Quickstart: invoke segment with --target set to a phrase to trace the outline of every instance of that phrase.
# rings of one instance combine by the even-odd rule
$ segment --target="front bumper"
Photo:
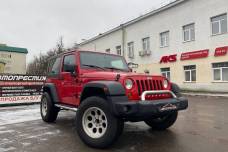
[[[113,111],[116,116],[124,118],[143,118],[152,117],[152,116],[156,117],[167,114],[168,113],[181,110],[187,109],[188,105],[188,101],[186,98],[182,97],[178,98],[173,98],[157,100],[149,101],[145,100],[135,101],[118,101],[113,103]]]

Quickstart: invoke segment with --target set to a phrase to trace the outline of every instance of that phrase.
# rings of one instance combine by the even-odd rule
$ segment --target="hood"
[[[159,78],[158,77],[160,78],[164,76],[153,75],[152,77],[152,75],[142,74],[130,72],[126,72],[114,71],[90,71],[92,72],[83,73],[82,76],[84,78],[96,80],[115,80],[118,74],[119,76],[120,74],[120,79],[125,79],[126,77],[130,78],[128,77],[150,77],[157,78],[155,77]]]

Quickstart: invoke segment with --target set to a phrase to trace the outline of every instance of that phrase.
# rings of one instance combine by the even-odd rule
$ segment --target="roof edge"
[[[8,45],[4,46],[0,46],[0,51],[12,52],[21,53],[27,54],[28,52],[27,48],[22,48],[18,47],[6,46]]]
[[[161,7],[150,12],[136,18],[122,24],[121,24],[118,26],[99,35],[91,38],[85,41],[80,43],[79,46],[84,45],[88,43],[103,37],[107,35],[117,31],[123,28],[140,21],[146,18],[161,12],[173,7],[183,2],[187,1],[189,0],[177,0],[172,2],[171,2],[168,4]]]

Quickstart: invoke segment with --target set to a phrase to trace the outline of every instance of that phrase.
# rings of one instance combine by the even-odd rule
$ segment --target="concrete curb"
[[[184,92],[181,94],[189,96],[199,96],[212,97],[219,97],[228,98],[228,94],[218,94],[214,93],[216,94],[208,93],[196,93],[190,92],[188,93]]]

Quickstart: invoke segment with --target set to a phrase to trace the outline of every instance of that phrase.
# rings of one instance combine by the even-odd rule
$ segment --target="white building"
[[[85,41],[80,44],[80,48],[86,50],[104,51],[116,54],[120,54],[124,56],[128,62],[133,62],[139,64],[138,68],[133,70],[139,72],[144,72],[145,69],[149,70],[151,74],[162,74],[166,76],[172,81],[177,83],[184,89],[221,92],[228,92],[228,27],[227,22],[228,4],[228,0],[178,0],[165,6],[123,24],[109,31]]]

